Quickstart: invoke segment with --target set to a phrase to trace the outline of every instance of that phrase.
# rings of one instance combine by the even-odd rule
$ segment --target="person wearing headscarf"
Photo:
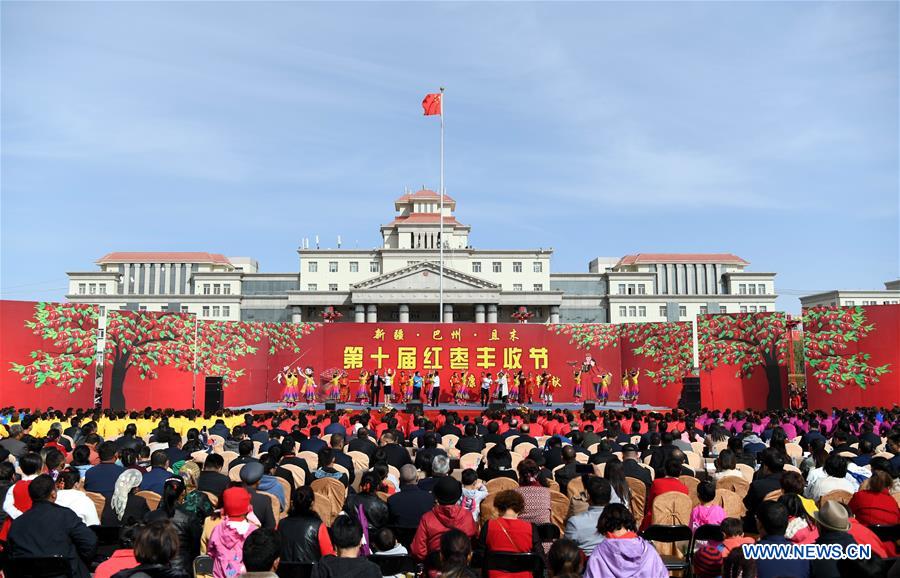
[[[200,467],[194,462],[190,461],[184,463],[179,472],[185,484],[185,497],[182,505],[186,510],[195,515],[199,516],[203,519],[212,514],[215,508],[206,494],[198,489],[198,481],[200,474]]]
[[[117,478],[112,496],[106,501],[101,516],[101,526],[132,526],[140,522],[150,510],[145,499],[136,495],[143,478],[142,472],[135,469],[126,469]]]

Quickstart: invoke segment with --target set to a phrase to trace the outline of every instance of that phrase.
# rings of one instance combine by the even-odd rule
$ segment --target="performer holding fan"
[[[356,396],[357,403],[361,404],[365,404],[368,402],[369,398],[368,388],[369,374],[366,370],[361,370],[359,376],[359,383]]]
[[[316,400],[316,382],[312,367],[307,367],[304,372],[303,379],[304,379],[303,392],[307,405],[314,405]]]
[[[283,379],[284,381],[284,388],[281,395],[281,401],[290,405],[296,404],[299,400],[298,383],[298,379],[293,369],[288,366],[285,366],[282,371],[277,374],[276,380],[280,385]]]

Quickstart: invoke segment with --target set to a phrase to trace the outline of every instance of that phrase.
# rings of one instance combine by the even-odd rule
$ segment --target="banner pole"
[[[444,265],[444,231],[443,227],[444,217],[444,198],[445,194],[444,177],[444,88],[440,87],[440,109],[441,113],[440,132],[440,191],[439,228],[439,302],[439,309],[438,322],[443,323],[444,319],[443,308],[444,304],[443,287]]]

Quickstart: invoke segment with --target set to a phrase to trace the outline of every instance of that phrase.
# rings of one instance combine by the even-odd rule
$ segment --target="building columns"
[[[363,323],[366,321],[365,314],[365,306],[361,304],[356,304],[354,307],[354,322],[359,323]]]
[[[377,323],[377,305],[373,304],[368,304],[366,307],[366,323]]]
[[[495,304],[487,304],[487,318],[486,323],[498,323],[498,306]]]
[[[442,321],[445,323],[453,323],[453,304],[444,304],[443,308],[443,312]]]
[[[400,304],[398,307],[398,317],[400,323],[409,323],[409,304]]]
[[[482,304],[477,304],[474,309],[475,313],[474,315],[475,319],[475,323],[485,323],[485,306]]]
[[[559,306],[553,304],[550,308],[550,316],[549,323],[554,324],[559,324],[560,320]]]
[[[298,324],[302,322],[302,306],[293,306],[291,313],[291,323]]]

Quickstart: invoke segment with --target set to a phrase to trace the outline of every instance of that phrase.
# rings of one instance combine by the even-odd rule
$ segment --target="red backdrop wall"
[[[818,360],[811,343],[821,341],[813,323],[804,321],[804,348],[807,361],[806,371],[808,404],[810,408],[828,410],[835,407],[878,406],[888,407],[900,403],[900,305],[877,305],[851,308],[831,308],[819,311],[819,315],[837,312],[845,314],[842,319],[850,315],[851,323],[840,323],[837,327],[846,335],[863,333],[859,341],[844,341],[844,347],[838,347],[837,355]],[[864,389],[854,383],[823,379],[812,364],[824,363],[836,368],[840,375],[847,377],[849,372],[841,370],[838,357],[844,358],[865,353],[870,356],[865,362],[870,368],[885,368],[884,373],[870,378]],[[862,331],[852,325],[853,319],[857,319]],[[860,372],[851,372],[855,376],[865,379]],[[811,310],[806,312],[808,318],[815,312]]]

